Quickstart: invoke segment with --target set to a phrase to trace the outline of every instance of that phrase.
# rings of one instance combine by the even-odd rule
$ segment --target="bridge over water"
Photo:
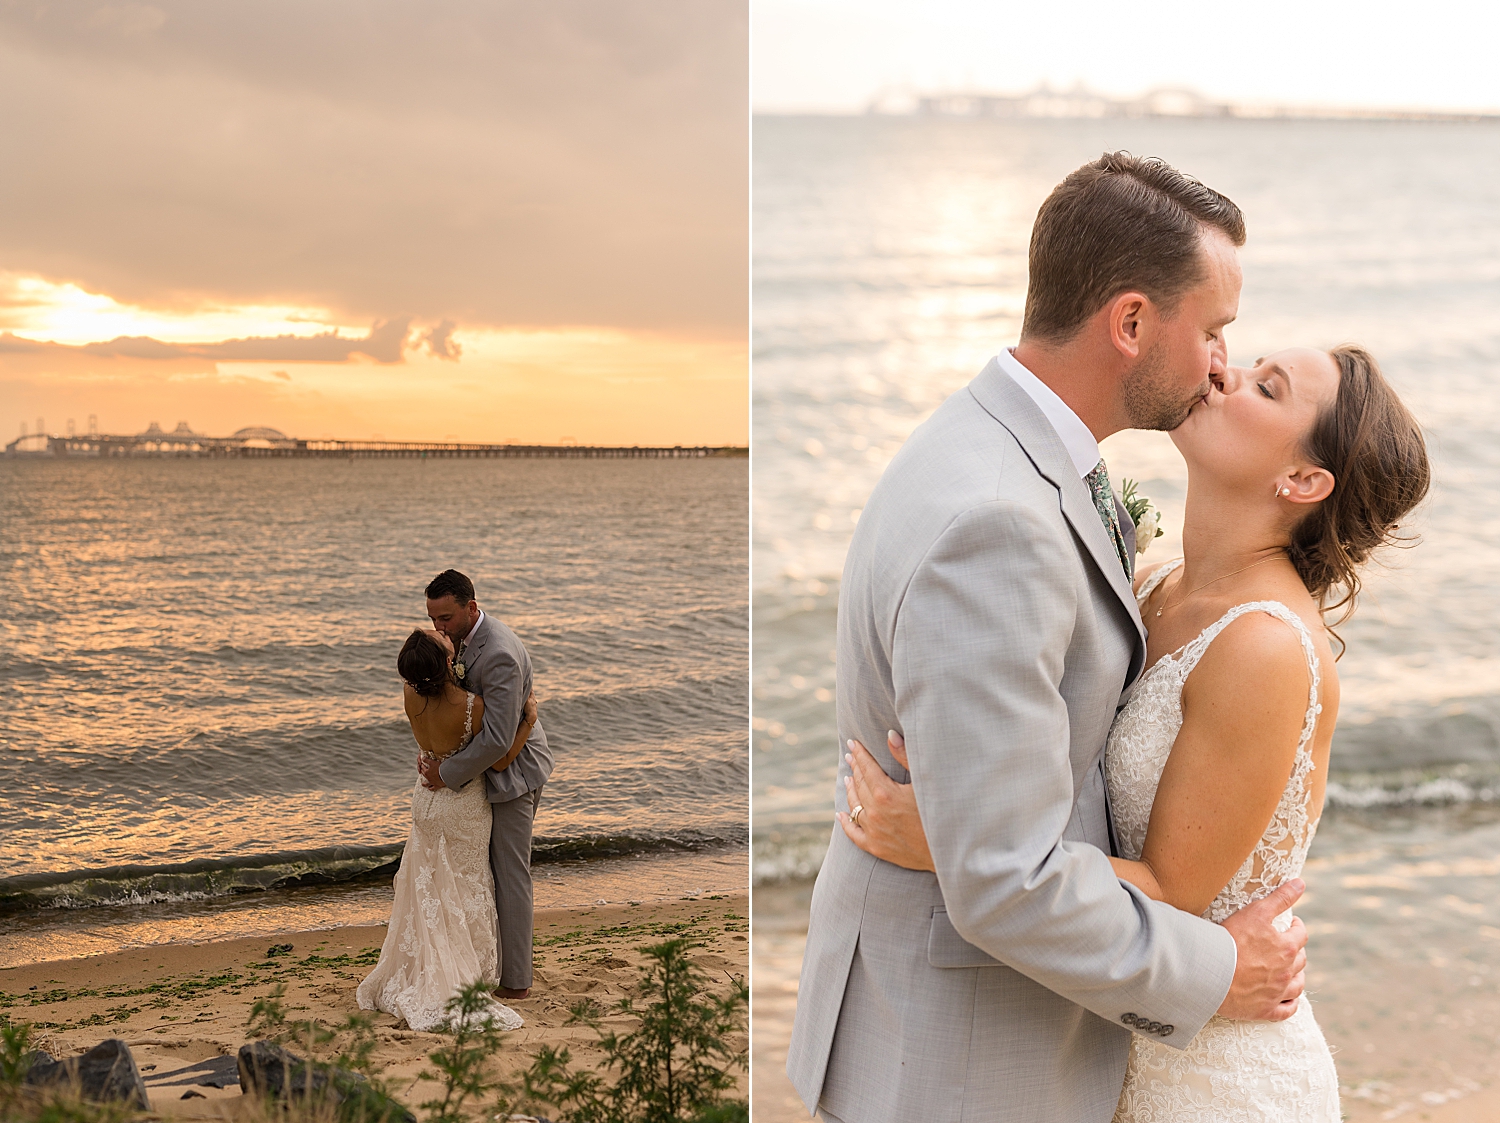
[[[217,438],[195,434],[184,423],[170,433],[154,426],[145,433],[133,435],[54,435],[42,433],[22,435],[5,446],[6,456],[92,458],[135,457],[208,458],[483,458],[665,459],[749,456],[747,448],[740,446],[620,446],[491,444],[460,442],[414,442],[375,440],[296,439],[268,429],[242,430],[230,437]]]

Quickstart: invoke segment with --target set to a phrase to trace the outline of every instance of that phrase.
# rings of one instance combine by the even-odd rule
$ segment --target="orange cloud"
[[[557,443],[566,438],[587,444],[747,444],[747,352],[742,344],[595,328],[515,331],[449,329],[434,349],[430,333],[398,363],[382,363],[356,350],[344,361],[215,358],[214,347],[161,345],[160,355],[134,346],[62,346],[0,337],[0,434],[14,435],[41,417],[50,432],[63,432],[69,418],[81,430],[93,414],[101,432],[140,433],[154,420],[170,430],[179,420],[208,435],[226,435],[246,425],[267,425],[296,436]]]

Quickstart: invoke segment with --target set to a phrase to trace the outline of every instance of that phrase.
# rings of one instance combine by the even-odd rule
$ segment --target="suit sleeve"
[[[1232,937],[1218,926],[1155,902],[1117,880],[1102,850],[1063,838],[1074,804],[1068,711],[1060,687],[1076,620],[1101,608],[1079,600],[1070,568],[1056,564],[1060,553],[1075,547],[1059,540],[1057,528],[1021,505],[998,502],[970,510],[950,524],[919,565],[900,603],[891,654],[897,708],[909,753],[914,789],[950,920],[962,938],[1035,981],[1118,1025],[1130,1015],[1175,1029],[1165,1043],[1183,1046],[1218,1008],[1232,979],[1236,956]]]
[[[461,787],[483,774],[509,751],[522,718],[525,700],[525,681],[516,658],[496,643],[492,652],[488,652],[479,670],[479,690],[485,705],[481,727],[469,744],[440,763],[439,772],[445,784],[454,788]]]

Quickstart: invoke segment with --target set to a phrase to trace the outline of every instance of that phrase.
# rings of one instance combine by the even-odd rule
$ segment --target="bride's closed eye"
[[[1275,396],[1269,388],[1269,384],[1263,382],[1261,383],[1257,383],[1257,387],[1266,398],[1274,400]]]

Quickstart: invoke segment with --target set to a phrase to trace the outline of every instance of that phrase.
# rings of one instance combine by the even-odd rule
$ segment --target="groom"
[[[1173,429],[1224,368],[1223,328],[1237,315],[1243,219],[1233,202],[1160,162],[1115,153],[1072,172],[1041,206],[1032,235],[1023,335],[913,433],[869,497],[849,549],[840,594],[837,647],[839,740],[860,739],[893,778],[908,779],[885,747],[888,728],[903,733],[936,874],[900,868],[861,851],[836,827],[813,896],[788,1071],[807,1107],[838,1123],[909,1120],[1106,1123],[1119,1098],[1132,1031],[1183,1048],[1215,1012],[1238,1019],[1284,1019],[1302,988],[1304,928],[1277,933],[1270,921],[1301,893],[1295,882],[1217,926],[1152,900],[1115,878],[1101,754],[1122,694],[1142,670],[1146,647],[1129,580],[1133,554],[1097,443],[1122,428]],[[835,787],[838,810],[847,812],[842,764]]]
[[[492,814],[491,855],[500,942],[500,997],[525,999],[532,984],[533,904],[530,864],[533,825],[543,786],[552,772],[553,760],[540,722],[514,757],[510,752],[532,684],[532,666],[524,645],[508,626],[479,609],[471,580],[451,568],[436,576],[426,587],[427,611],[434,627],[449,637],[455,648],[454,668],[461,685],[484,699],[482,725],[468,745],[438,762],[419,758],[423,781],[428,788],[461,787],[483,774]]]

